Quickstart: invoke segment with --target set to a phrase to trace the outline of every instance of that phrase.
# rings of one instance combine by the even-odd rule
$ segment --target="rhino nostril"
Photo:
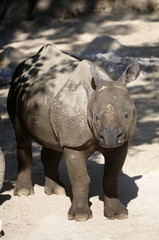
[[[124,139],[125,135],[125,133],[120,129],[119,128],[119,133],[117,137],[117,141],[118,143],[122,143]]]
[[[100,139],[104,139],[103,135],[100,134],[99,137]]]
[[[105,143],[104,136],[100,134],[99,137],[101,143],[104,144]]]
[[[123,134],[124,133],[120,133],[118,136],[119,139]]]

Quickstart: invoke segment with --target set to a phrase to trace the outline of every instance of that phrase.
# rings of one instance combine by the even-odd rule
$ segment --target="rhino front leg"
[[[128,143],[126,142],[123,146],[116,148],[103,151],[103,154],[105,158],[105,165],[103,181],[103,187],[105,204],[104,211],[104,215],[109,219],[123,219],[128,217],[128,211],[124,205],[122,204],[118,198],[118,178],[119,176],[127,154]]]
[[[71,207],[69,210],[68,215],[68,219],[71,220],[81,221],[85,221],[92,217],[92,212],[89,207],[88,204],[88,196],[89,190],[90,178],[88,175],[86,165],[86,158],[87,160],[85,153],[81,151],[77,151],[69,149],[65,149],[66,163],[67,163],[68,173],[71,182],[72,188],[73,198]]]
[[[44,167],[45,177],[45,185],[44,190],[47,195],[55,194],[60,195],[64,195],[65,193],[65,189],[61,186],[62,184],[59,179],[59,174],[58,170],[60,161],[64,153],[56,151],[52,149],[50,149],[42,148],[41,155],[41,159]]]

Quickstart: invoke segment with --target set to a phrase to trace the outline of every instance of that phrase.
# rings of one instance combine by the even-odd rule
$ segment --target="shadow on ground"
[[[91,179],[90,189],[89,196],[91,202],[91,197],[98,196],[101,201],[104,201],[102,186],[102,180],[103,176],[104,164],[98,162],[99,156],[100,158],[100,153],[97,152],[88,159],[87,164],[88,173]],[[122,202],[126,207],[130,201],[138,196],[138,187],[135,181],[142,177],[141,175],[137,176],[131,177],[121,172],[119,179],[119,197]],[[11,195],[4,193],[7,191],[13,191],[14,186],[16,181],[17,170],[17,166],[15,154],[11,154],[8,158],[14,158],[9,163],[6,154],[6,161],[7,163],[5,180],[4,185],[1,191],[2,195],[0,195],[0,206],[7,200],[11,199]],[[44,187],[44,176],[42,164],[40,160],[40,154],[39,156],[40,147],[35,144],[33,147],[34,152],[33,154],[34,156],[33,163],[32,178],[33,186],[36,184]],[[72,196],[71,185],[68,176],[65,159],[64,156],[61,162],[59,172],[60,170],[60,177],[66,189],[66,193],[72,200]]]
[[[99,163],[98,160],[101,154],[97,152],[96,152],[88,159],[87,163],[87,167],[88,173],[91,179],[90,190],[89,195],[89,199],[91,199],[91,197],[98,196],[101,201],[105,201],[104,200],[102,185],[104,167],[104,163]],[[122,172],[119,178],[119,197],[122,203],[126,206],[128,205],[131,200],[135,199],[138,195],[138,187],[136,183],[136,181],[142,177],[142,175],[131,177],[123,173]],[[60,173],[61,179],[64,184],[66,188],[66,194],[72,199],[71,185],[68,177],[66,163],[64,158],[63,157],[60,168]]]
[[[6,194],[1,195],[0,193],[0,206],[5,202],[11,199],[11,195],[7,194]]]

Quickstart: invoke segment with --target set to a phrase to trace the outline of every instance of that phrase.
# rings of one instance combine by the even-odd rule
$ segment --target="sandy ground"
[[[16,179],[17,171],[16,154],[15,150],[16,146],[13,130],[6,111],[6,98],[9,87],[0,88],[0,108],[2,119],[2,124],[0,130],[0,145],[5,155],[6,163],[6,170],[4,186],[1,192],[0,199],[0,218],[3,222],[3,229],[5,234],[1,239],[8,240],[30,240],[34,239],[43,240],[84,240],[96,239],[119,240],[150,240],[159,239],[159,193],[158,189],[159,175],[159,97],[158,67],[152,72],[146,73],[142,71],[138,80],[129,86],[130,93],[135,101],[138,113],[138,119],[137,132],[135,137],[130,143],[129,152],[119,182],[119,191],[121,201],[128,207],[129,213],[129,218],[125,220],[107,220],[103,215],[103,201],[101,184],[103,171],[103,157],[98,153],[93,154],[88,161],[88,170],[91,177],[90,198],[91,208],[93,212],[93,219],[87,221],[82,223],[67,220],[67,212],[71,203],[69,198],[71,189],[66,170],[65,160],[62,161],[60,168],[61,179],[65,184],[67,191],[67,196],[45,195],[43,189],[44,179],[42,166],[40,162],[40,147],[35,143],[33,143],[33,173],[32,175],[35,193],[33,196],[19,198],[13,195],[13,189]],[[42,26],[37,28],[27,25],[26,29],[20,29],[9,35],[6,41],[4,41],[3,48],[10,46],[20,50],[27,55],[34,53],[43,45],[47,43],[53,43],[60,49],[72,52],[81,52],[98,36],[108,35],[118,40],[122,45],[137,49],[142,52],[145,57],[146,50],[150,54],[154,55],[154,49],[158,49],[159,35],[159,22],[157,16],[134,17],[126,19],[107,17],[101,15],[86,18],[81,20],[77,19],[64,22],[52,22],[46,26]]]

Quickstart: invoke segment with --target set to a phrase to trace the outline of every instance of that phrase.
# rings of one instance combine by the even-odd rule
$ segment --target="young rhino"
[[[93,216],[88,204],[88,199],[90,179],[87,172],[86,161],[90,155],[96,151],[101,152],[105,158],[105,162],[103,182],[104,200],[105,200],[104,215],[110,219],[120,219],[127,218],[128,212],[125,206],[123,206],[118,198],[118,178],[127,154],[128,140],[135,134],[136,122],[136,112],[134,104],[125,85],[130,82],[135,80],[139,74],[139,64],[135,63],[130,65],[119,79],[118,81],[114,81],[99,67],[86,60],[80,61],[58,50],[53,45],[46,45],[34,56],[21,63],[17,68],[13,76],[8,97],[8,111],[15,130],[17,144],[18,176],[14,194],[19,196],[33,194],[33,189],[31,181],[31,168],[32,164],[31,141],[33,139],[42,145],[41,157],[44,168],[45,176],[45,190],[46,194],[62,194],[66,192],[60,184],[58,169],[59,163],[64,152],[69,176],[72,185],[73,201],[68,213],[68,220],[85,221]]]

